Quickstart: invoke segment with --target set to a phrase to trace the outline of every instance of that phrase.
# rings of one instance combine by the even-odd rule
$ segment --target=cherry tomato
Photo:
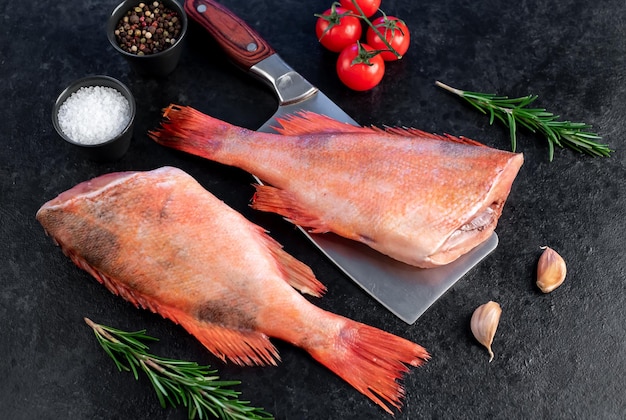
[[[361,20],[350,11],[340,7],[336,7],[334,3],[333,6],[318,17],[316,24],[316,34],[319,41],[324,47],[334,52],[339,52],[347,46],[354,43],[359,40],[362,34]]]
[[[372,23],[384,37],[391,46],[402,56],[405,54],[409,47],[410,41],[410,33],[408,28],[404,22],[397,18],[392,16],[382,16],[372,21]],[[382,58],[386,61],[393,61],[399,58],[392,52],[389,49],[381,39],[370,26],[366,34],[366,42],[375,49],[382,50],[388,50],[381,53]]]
[[[372,53],[375,50],[367,44],[362,44],[357,42],[343,49],[339,55],[336,68],[339,79],[347,86],[352,89],[358,91],[363,91],[371,89],[380,83],[383,77],[385,70],[385,64],[380,54]]]
[[[356,0],[356,2],[366,17],[370,17],[375,14],[378,10],[381,4],[381,0]],[[341,6],[346,9],[351,10],[359,14],[358,10],[353,3],[353,0],[340,0]]]

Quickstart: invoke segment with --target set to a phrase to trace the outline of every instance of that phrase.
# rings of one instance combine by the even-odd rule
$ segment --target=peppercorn
[[[117,43],[122,50],[131,54],[142,55],[155,54],[161,52],[175,44],[182,30],[181,21],[176,11],[169,9],[160,1],[154,1],[150,3],[140,3],[136,6],[131,8],[119,21],[114,32]]]

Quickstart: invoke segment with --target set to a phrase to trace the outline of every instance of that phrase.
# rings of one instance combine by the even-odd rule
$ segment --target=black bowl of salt
[[[108,76],[99,75],[86,77],[75,81],[59,95],[53,107],[52,120],[54,127],[59,135],[66,141],[75,146],[90,160],[103,161],[110,161],[120,159],[128,150],[133,133],[134,119],[136,111],[136,106],[134,98],[130,90],[118,80]]]

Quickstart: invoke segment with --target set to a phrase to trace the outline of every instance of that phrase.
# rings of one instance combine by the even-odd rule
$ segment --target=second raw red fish
[[[160,144],[244,169],[269,185],[258,185],[252,206],[256,209],[278,213],[294,223],[320,233],[331,231],[347,238],[362,242],[382,253],[408,264],[426,268],[448,264],[487,240],[495,229],[514,180],[523,162],[523,155],[490,148],[469,139],[435,135],[412,129],[380,129],[351,126],[320,115],[307,112],[279,120],[281,135],[254,132],[211,117],[191,108],[172,105],[165,112],[161,128],[149,134]]]
[[[305,349],[313,357],[389,412],[391,407],[400,408],[405,389],[397,382],[408,370],[408,366],[420,366],[429,356],[424,348],[405,339],[318,308],[291,287],[319,297],[325,289],[308,267],[288,254],[260,228],[216,198],[186,173],[176,168],[166,167],[151,171],[108,174],[80,184],[44,204],[36,215],[45,230],[72,260],[112,291],[139,307],[147,308],[181,325],[218,357],[243,365],[276,364],[280,356],[268,337],[275,337]]]

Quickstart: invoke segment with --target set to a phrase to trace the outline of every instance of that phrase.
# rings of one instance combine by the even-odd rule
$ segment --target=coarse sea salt
[[[120,92],[113,88],[104,86],[86,86],[79,89],[68,97],[59,108],[57,117],[59,125],[64,134],[74,142],[86,145],[93,145],[103,143],[112,139],[120,134],[127,126],[131,118],[130,106],[129,102]]]

